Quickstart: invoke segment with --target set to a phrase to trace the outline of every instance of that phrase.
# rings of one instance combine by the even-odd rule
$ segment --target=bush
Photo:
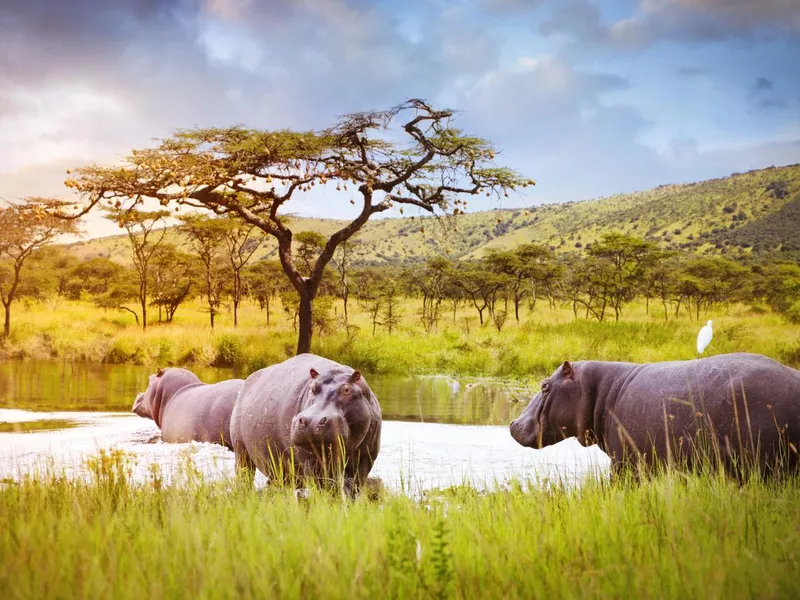
[[[215,342],[215,356],[211,366],[220,367],[231,367],[243,363],[245,355],[242,342],[240,337],[233,335],[226,334],[219,336]]]

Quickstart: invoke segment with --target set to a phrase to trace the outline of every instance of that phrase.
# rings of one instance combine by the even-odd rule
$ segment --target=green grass
[[[132,485],[125,455],[111,452],[92,459],[90,481],[78,482],[53,474],[0,485],[0,585],[4,598],[80,597],[85,598],[222,598],[231,597],[284,598],[555,598],[800,598],[800,479],[768,484],[756,478],[741,485],[723,476],[683,475],[667,471],[639,484],[626,478],[609,482],[589,481],[579,488],[526,489],[516,483],[486,494],[464,486],[430,493],[418,500],[384,491],[349,502],[317,491],[300,501],[287,489],[246,490],[229,483],[204,483],[188,465],[181,483],[166,487],[155,469],[148,484]]]
[[[647,315],[643,302],[627,306],[619,323],[575,319],[569,307],[552,310],[540,302],[534,311],[523,309],[519,325],[511,318],[500,333],[490,325],[480,328],[476,312],[468,306],[460,307],[455,319],[446,311],[436,332],[425,333],[416,317],[420,301],[409,299],[402,303],[403,324],[391,335],[379,328],[375,336],[367,315],[351,302],[350,313],[356,332],[348,336],[333,314],[331,333],[315,336],[312,351],[370,373],[397,374],[442,374],[498,377],[510,379],[537,379],[549,373],[564,360],[593,359],[644,362],[695,358],[694,345],[700,325],[685,314],[665,321],[658,304]],[[233,366],[240,376],[293,356],[297,335],[280,307],[274,307],[272,326],[266,326],[264,315],[249,302],[241,308],[240,327],[233,328],[231,315],[223,311],[212,334],[199,301],[180,308],[173,325],[153,323],[144,334],[128,315],[98,309],[88,302],[61,301],[17,305],[9,342],[0,346],[0,358],[45,359],[55,358],[78,362],[200,367],[209,366]],[[735,305],[701,315],[701,320],[714,319],[714,338],[708,352],[714,354],[743,351],[760,353],[800,368],[800,324],[792,324],[766,309]]]

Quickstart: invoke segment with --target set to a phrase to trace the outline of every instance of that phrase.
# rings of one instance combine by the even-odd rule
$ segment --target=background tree
[[[696,320],[700,320],[700,310],[707,310],[717,303],[728,303],[741,297],[742,293],[747,290],[747,269],[734,262],[720,257],[704,257],[691,260],[685,264],[678,276],[677,292],[678,296],[677,301],[684,303],[690,312],[694,311]]]
[[[107,293],[113,284],[125,269],[117,263],[105,257],[96,257],[79,262],[69,272],[69,277],[65,287],[65,294],[68,299],[78,300],[84,292],[94,296],[99,296]]]
[[[356,274],[355,279],[357,291],[356,298],[362,310],[366,311],[372,324],[372,332],[375,336],[378,325],[382,325],[381,319],[381,315],[384,309],[386,277],[384,273],[381,269],[373,268],[359,270]]]
[[[382,309],[382,323],[390,335],[401,323],[402,312],[400,300],[400,284],[397,279],[387,276],[381,288],[381,294],[383,298]]]
[[[479,320],[482,327],[485,323],[484,312],[487,308],[490,319],[494,316],[497,295],[507,283],[507,279],[475,264],[465,268],[459,269],[458,275],[454,279],[454,283],[463,290],[479,314]],[[503,328],[501,323],[499,328]]]
[[[141,285],[137,282],[138,274],[138,268],[134,267],[129,269],[125,269],[119,273],[118,277],[109,286],[108,291],[94,299],[95,305],[101,308],[119,310],[130,313],[134,316],[137,326],[141,324],[138,313],[126,305],[132,301],[141,302]]]
[[[38,280],[47,279],[46,288],[61,297],[66,297],[68,284],[72,276],[72,270],[79,262],[78,258],[64,250],[64,247],[50,245],[39,249],[31,255],[31,262],[28,267],[30,270],[39,272]],[[30,283],[30,278],[26,277],[23,285]]]
[[[242,128],[181,130],[154,148],[134,151],[122,167],[86,166],[65,182],[83,194],[89,204],[80,214],[105,201],[119,200],[135,204],[154,197],[166,205],[188,205],[203,208],[217,214],[236,215],[278,240],[278,256],[285,273],[299,296],[298,353],[310,351],[313,327],[312,306],[327,266],[339,245],[352,237],[372,216],[390,209],[394,205],[411,205],[428,212],[459,213],[464,206],[462,196],[483,193],[497,196],[528,182],[509,169],[494,167],[495,150],[486,140],[465,135],[451,125],[452,110],[436,110],[422,100],[413,99],[388,110],[353,114],[343,117],[331,128],[320,131],[260,131]],[[308,276],[304,276],[294,258],[292,244],[294,234],[285,216],[279,214],[289,201],[320,184],[348,192],[348,185],[359,198],[360,211],[356,217],[328,237]]]
[[[227,233],[228,227],[227,223],[220,219],[211,218],[200,214],[192,214],[181,217],[183,223],[180,228],[187,236],[192,249],[202,265],[203,271],[204,283],[201,289],[206,297],[210,319],[210,327],[214,329],[215,319],[222,301],[223,283],[225,275],[221,256]]]
[[[106,218],[114,222],[121,228],[125,229],[131,244],[133,262],[138,280],[138,291],[137,298],[141,312],[141,325],[144,331],[147,327],[147,315],[149,272],[150,260],[164,239],[166,232],[165,218],[169,215],[168,211],[161,210],[155,211],[144,211],[133,208],[127,209],[113,206],[106,209]],[[120,291],[127,286],[117,286],[117,295],[121,298]]]
[[[238,327],[238,311],[244,291],[242,272],[264,240],[263,232],[252,224],[237,218],[232,218],[228,221],[224,239],[227,256],[231,267],[232,287],[231,296],[233,307],[234,327]]]
[[[282,284],[285,280],[280,262],[276,261],[269,261],[261,260],[250,266],[244,273],[244,285],[248,295],[257,302],[261,310],[266,312],[267,325],[270,326],[271,303],[281,289],[286,287]]]
[[[596,243],[589,249],[588,254],[600,260],[596,265],[604,271],[605,286],[604,309],[606,300],[611,304],[615,314],[615,320],[619,320],[624,303],[628,302],[635,297],[637,289],[644,277],[646,269],[650,263],[649,258],[655,247],[651,242],[647,242],[639,238],[616,232],[612,232],[603,235],[600,241]]]
[[[163,310],[167,324],[173,322],[174,316],[179,306],[191,298],[198,274],[194,257],[177,249],[173,244],[165,243],[160,246],[151,259],[150,270],[152,297],[151,306],[157,306],[159,310],[159,322],[161,322]]]
[[[318,258],[325,245],[326,239],[322,234],[314,231],[301,231],[295,237],[300,273],[305,277],[310,277],[314,271],[315,266]]]
[[[452,282],[453,264],[448,260],[441,257],[428,259],[423,268],[416,267],[407,272],[406,276],[414,288],[421,293],[423,302],[420,312],[421,320],[426,333],[436,329],[440,316],[440,308],[443,301],[448,296],[448,289]]]
[[[59,200],[37,197],[31,197],[19,204],[12,204],[0,209],[0,300],[3,305],[5,315],[4,319],[3,338],[9,338],[11,326],[11,306],[18,296],[23,266],[32,253],[55,240],[59,235],[78,233],[76,221],[66,220],[59,217],[66,205]]]
[[[337,248],[332,259],[332,261],[338,273],[338,294],[343,303],[344,323],[347,328],[349,318],[348,311],[348,302],[350,293],[349,270],[351,264],[353,251],[359,243],[359,240],[352,238],[341,243]]]

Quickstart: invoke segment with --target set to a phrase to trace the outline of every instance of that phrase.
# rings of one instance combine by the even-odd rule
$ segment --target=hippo
[[[230,433],[230,419],[236,398],[244,382],[242,379],[233,379],[214,384],[203,383],[195,374],[188,370],[180,368],[160,369],[155,375],[150,375],[148,388],[138,395],[133,405],[132,411],[141,417],[153,419],[161,430],[161,439],[166,442],[177,443],[196,441],[221,444],[229,449],[233,449]]]
[[[664,463],[688,467],[699,464],[704,456],[743,476],[745,466],[756,466],[763,475],[778,473],[780,467],[797,468],[800,443],[800,372],[761,355],[738,353],[693,360],[644,364],[593,361],[565,362],[541,384],[541,390],[531,401],[520,417],[510,424],[511,436],[524,447],[541,448],[574,436],[584,447],[595,443],[610,456],[614,471],[637,464],[651,466]]]
[[[247,378],[235,405],[231,419],[231,434],[238,467],[252,477],[256,468],[270,479],[298,485],[309,477],[324,487],[341,482],[344,492],[353,496],[365,483],[380,449],[382,415],[378,401],[360,372],[325,358],[306,353],[255,372]]]

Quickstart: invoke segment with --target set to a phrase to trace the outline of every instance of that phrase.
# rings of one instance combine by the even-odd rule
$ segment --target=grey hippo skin
[[[280,480],[297,485],[306,478],[314,478],[318,484],[327,485],[342,477],[345,491],[352,494],[365,482],[379,451],[382,418],[379,403],[361,374],[351,368],[312,354],[303,354],[256,372],[247,378],[235,406],[231,420],[231,433],[238,466],[253,474],[256,467],[271,480]]]
[[[800,372],[761,355],[738,353],[693,360],[643,364],[592,361],[565,363],[543,382],[541,391],[534,397],[521,416],[510,425],[511,436],[523,446],[540,448],[574,436],[584,446],[596,443],[611,457],[613,468],[629,465],[632,458],[651,464],[657,461],[685,461],[690,465],[698,456],[698,439],[706,439],[703,450],[710,459],[721,458],[726,466],[742,465],[756,457],[764,476],[773,471],[778,455],[784,459],[783,466],[797,469],[800,443]]]
[[[153,419],[161,430],[161,439],[166,442],[177,443],[196,441],[221,444],[233,450],[230,433],[230,419],[236,398],[244,382],[240,379],[229,380],[214,384],[203,383],[195,374],[188,370],[179,368],[168,368],[150,376],[147,390],[137,396],[132,409],[139,416]]]

